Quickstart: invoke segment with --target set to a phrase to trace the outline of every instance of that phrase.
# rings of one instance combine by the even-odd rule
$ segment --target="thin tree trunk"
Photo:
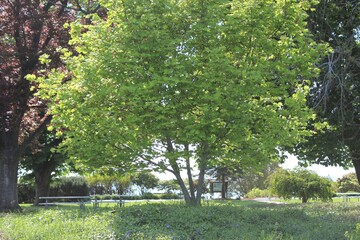
[[[203,164],[201,164],[200,169],[198,181],[196,196],[195,203],[197,206],[201,206],[201,199],[203,191],[203,187],[205,176],[205,165]]]
[[[194,205],[194,201],[195,199],[190,195],[188,190],[181,176],[179,166],[177,162],[178,159],[177,158],[173,158],[168,160],[172,169],[172,173],[174,174],[179,185],[184,195],[184,200],[185,198],[186,205]],[[175,149],[174,148],[171,138],[168,136],[166,137],[166,141],[167,149],[168,153],[173,153]],[[191,166],[189,165],[188,165],[187,168]],[[187,169],[188,171],[190,170],[188,169]]]
[[[203,143],[201,147],[202,149],[202,153],[199,160],[199,175],[197,188],[196,197],[195,201],[196,205],[200,206],[201,204],[201,198],[203,191],[203,186],[205,177],[205,173],[207,168],[207,164],[210,157],[209,156],[209,145],[206,141],[205,143]]]
[[[188,189],[187,189],[185,184],[179,172],[175,172],[174,170],[173,174],[174,174],[177,181],[179,185],[184,196],[184,199],[187,205],[191,204],[193,198],[190,195]]]
[[[187,157],[186,160],[186,165],[187,175],[188,177],[189,187],[191,198],[195,198],[195,192],[193,179],[191,171],[190,158],[191,157]],[[185,150],[188,154],[189,152],[189,144],[185,144]]]
[[[221,194],[222,199],[226,199],[226,188],[225,183],[226,185],[225,178],[225,174],[221,174],[222,187]]]

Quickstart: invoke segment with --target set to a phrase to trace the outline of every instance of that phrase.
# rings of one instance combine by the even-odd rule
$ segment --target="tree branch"
[[[24,140],[19,147],[20,156],[22,154],[30,143],[37,137],[41,134],[41,133],[47,126],[51,121],[52,117],[52,115],[45,115],[42,119],[42,121],[40,125],[26,138]]]

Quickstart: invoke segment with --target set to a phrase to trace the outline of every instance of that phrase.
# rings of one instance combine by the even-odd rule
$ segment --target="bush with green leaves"
[[[254,188],[246,194],[246,197],[249,198],[267,197],[270,197],[272,195],[269,190],[265,189],[265,190],[257,188]]]
[[[56,180],[51,184],[50,189],[50,196],[85,196],[89,195],[89,187],[85,178],[80,176],[73,176],[71,177],[62,177]]]
[[[290,199],[296,197],[301,199],[304,204],[310,199],[320,199],[323,201],[331,201],[334,195],[334,191],[332,185],[332,181],[326,178],[321,177],[314,172],[306,169],[297,168],[290,171],[291,170],[278,169],[276,172],[269,176],[269,187],[271,192],[278,196],[286,199]]]
[[[337,180],[338,190],[338,191],[342,193],[351,192],[360,192],[360,186],[357,177],[355,173],[350,173],[346,174]]]

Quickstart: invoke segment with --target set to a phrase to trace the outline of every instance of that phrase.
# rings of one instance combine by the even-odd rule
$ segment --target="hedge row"
[[[89,187],[84,177],[74,176],[76,177],[62,177],[54,181],[50,186],[50,190],[49,195],[52,196],[85,196],[89,195]],[[35,188],[34,184],[24,183],[19,183],[18,186],[18,197],[20,203],[30,203],[34,202],[35,198]]]
[[[145,193],[142,195],[133,195],[135,196],[127,195],[122,196],[121,195],[121,199],[126,200],[134,200],[153,199],[178,199],[182,198],[180,196],[176,194],[171,194],[167,193],[161,194]],[[120,198],[120,196],[118,195],[96,195],[95,198],[99,200],[119,200]]]
[[[51,184],[50,191],[50,196],[89,196],[90,190],[85,178],[81,177],[64,177],[58,179],[53,183]],[[18,195],[20,203],[30,203],[34,202],[35,196],[35,187],[33,184],[21,183],[18,186]],[[127,200],[157,199],[178,199],[179,195],[166,193],[167,194],[158,194],[146,193],[140,196],[123,196],[122,199]],[[97,195],[96,198],[100,200],[118,200],[120,196],[116,195]]]

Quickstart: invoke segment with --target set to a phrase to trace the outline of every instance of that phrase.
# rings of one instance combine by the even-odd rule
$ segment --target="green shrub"
[[[301,199],[304,204],[310,199],[320,199],[323,201],[331,201],[334,194],[334,191],[332,181],[324,177],[319,176],[318,174],[313,171],[301,168],[296,168],[292,170],[278,169],[276,172],[269,176],[269,188],[271,192],[285,199],[290,199],[294,197]]]
[[[270,190],[264,190],[256,188],[254,188],[246,194],[246,197],[249,198],[257,198],[270,197],[271,195],[269,191]]]
[[[141,198],[144,199],[160,199],[159,196],[152,193],[145,193],[141,195]]]
[[[176,194],[170,193],[166,193],[164,194],[160,194],[159,197],[161,199],[180,199],[180,196]]]
[[[143,198],[141,196],[135,195],[131,196],[131,195],[126,196],[128,195],[126,195],[121,198],[124,200],[140,200]]]
[[[356,226],[356,230],[352,231],[347,231],[345,234],[346,238],[350,240],[360,240],[360,224],[359,222]]]

